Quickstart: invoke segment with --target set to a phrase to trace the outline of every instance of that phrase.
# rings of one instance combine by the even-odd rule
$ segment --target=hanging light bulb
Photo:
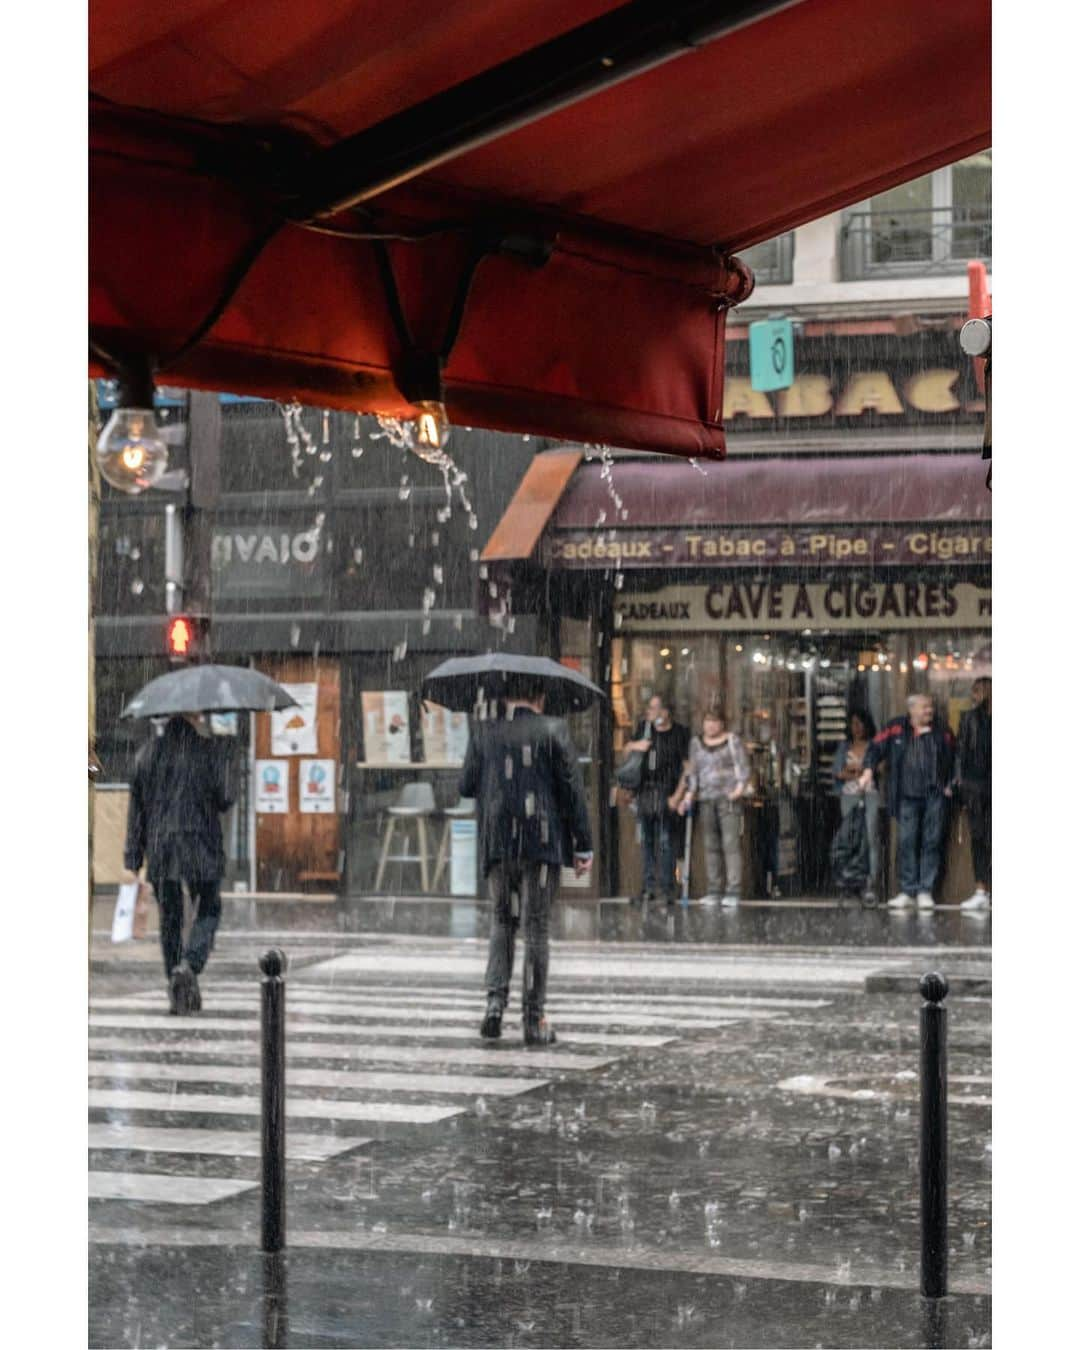
[[[425,451],[438,456],[448,442],[450,434],[450,424],[444,404],[437,400],[425,400],[415,404],[417,414],[414,423],[414,451],[422,458],[426,458]]]
[[[153,382],[149,362],[141,362],[136,366],[123,370],[119,374],[116,407],[99,436],[96,448],[96,461],[103,478],[115,488],[131,495],[138,494],[153,486],[168,468],[168,448],[155,419],[153,408]]]

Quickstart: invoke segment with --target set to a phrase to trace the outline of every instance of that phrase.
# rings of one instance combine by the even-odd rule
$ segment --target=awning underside
[[[471,150],[325,224],[412,234],[443,222],[455,227],[418,243],[388,243],[404,310],[418,345],[438,350],[478,230],[528,236],[553,249],[543,266],[507,252],[480,262],[445,371],[448,407],[454,421],[690,454],[722,450],[723,297],[737,296],[742,279],[723,262],[725,254],[989,145],[989,6],[985,0],[900,0],[874,7],[859,0],[806,0]],[[402,354],[372,243],[279,224],[330,146],[618,7],[606,0],[445,0],[440,5],[349,0],[251,6],[228,0],[178,0],[167,7],[138,0],[96,0],[90,11],[91,80],[90,320],[99,345],[112,354],[147,351],[163,361],[162,380],[373,411],[405,412],[393,371]],[[209,317],[206,336],[178,355]]]

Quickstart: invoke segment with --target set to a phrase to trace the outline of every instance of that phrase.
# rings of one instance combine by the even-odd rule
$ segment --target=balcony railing
[[[738,252],[738,256],[752,268],[757,285],[784,285],[791,284],[793,277],[794,233],[790,232]]]
[[[854,280],[879,277],[942,275],[963,272],[968,261],[979,260],[989,265],[991,261],[991,212],[989,207],[955,207],[939,209],[853,212],[848,215],[841,230],[841,259],[843,280]]]

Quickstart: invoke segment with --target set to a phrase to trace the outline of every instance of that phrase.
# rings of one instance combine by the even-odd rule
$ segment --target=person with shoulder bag
[[[724,711],[714,704],[704,713],[701,736],[691,740],[686,771],[680,784],[678,810],[681,815],[695,807],[703,824],[707,881],[707,892],[701,901],[705,905],[737,906],[741,897],[742,881],[742,798],[748,789],[751,779],[749,760],[740,737],[728,730]]]
[[[626,747],[631,756],[641,753],[641,770],[635,801],[642,854],[643,886],[639,899],[643,902],[661,896],[672,905],[676,898],[675,868],[678,794],[689,748],[689,730],[673,721],[668,707],[660,695],[653,695],[647,706],[645,719],[639,724],[634,739]]]

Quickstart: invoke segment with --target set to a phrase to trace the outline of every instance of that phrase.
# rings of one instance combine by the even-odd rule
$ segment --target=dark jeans
[[[941,864],[942,850],[947,814],[947,800],[940,790],[932,790],[925,798],[902,798],[900,802],[898,855],[901,890],[909,894],[925,891],[932,893]]]
[[[965,783],[962,787],[962,800],[967,812],[971,841],[971,851],[974,875],[977,883],[989,887],[991,879],[991,795],[989,785]]]
[[[167,978],[175,966],[185,959],[196,974],[200,973],[206,965],[220,920],[222,911],[219,880],[187,882],[192,899],[197,905],[197,911],[185,950],[183,944],[183,890],[180,881],[161,880],[152,882],[159,907],[160,939]]]
[[[508,1001],[514,961],[515,941],[519,925],[524,919],[525,943],[522,1001],[523,1013],[543,1014],[549,961],[549,921],[551,905],[560,883],[560,866],[556,863],[522,863],[495,863],[488,876],[488,887],[493,909],[486,979],[488,997],[499,1001],[504,1009]]]
[[[643,890],[654,895],[672,896],[675,891],[675,859],[678,818],[666,808],[657,815],[639,815],[643,866]]]

